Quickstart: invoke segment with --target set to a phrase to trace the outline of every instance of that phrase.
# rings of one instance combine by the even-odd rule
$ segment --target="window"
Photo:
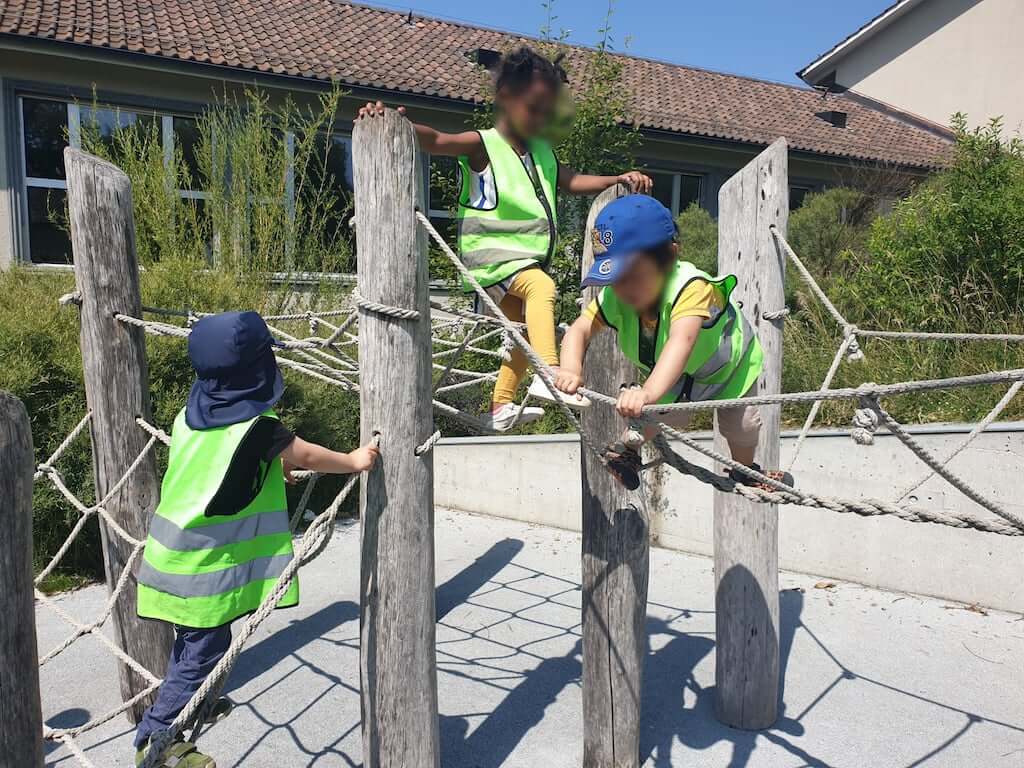
[[[792,212],[802,206],[807,195],[813,191],[810,187],[802,186],[790,186],[789,191],[789,210]]]
[[[69,105],[58,101],[25,98],[21,100],[22,142],[22,167],[24,179],[23,202],[29,244],[28,257],[34,263],[71,264],[71,247],[69,235],[58,222],[63,218],[66,201],[66,188],[63,152],[68,143]]]
[[[429,216],[433,225],[448,242],[454,244],[456,236],[456,223],[453,213],[457,205],[460,188],[460,173],[457,159],[452,157],[431,156],[428,165],[428,178],[426,182],[426,190]]]
[[[654,183],[652,195],[657,199],[676,216],[694,203],[700,205],[703,177],[695,174],[677,173],[657,171],[648,171]]]

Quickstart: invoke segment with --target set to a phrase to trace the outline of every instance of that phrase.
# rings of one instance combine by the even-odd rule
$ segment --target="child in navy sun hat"
[[[672,215],[658,200],[636,193],[613,200],[598,214],[591,234],[595,261],[581,284],[602,289],[564,336],[555,385],[565,393],[575,393],[581,385],[584,357],[594,335],[609,328],[615,331],[621,351],[641,372],[645,382],[622,388],[616,408],[623,417],[640,418],[646,405],[702,400],[729,400],[753,393],[764,362],[760,343],[732,294],[738,282],[734,275],[713,276],[680,258]],[[761,423],[760,411],[751,405],[719,409],[719,425],[735,461],[760,470],[754,459]],[[629,430],[606,450],[609,468],[630,490],[639,487],[640,446],[656,434],[656,427],[645,426],[642,432]],[[659,417],[672,426],[683,429],[688,423],[688,411],[665,412]],[[767,472],[774,479],[793,482],[787,473]],[[735,472],[732,478],[743,483],[748,476]]]
[[[273,591],[293,556],[286,484],[294,467],[329,473],[353,473],[371,469],[379,453],[374,443],[348,453],[336,452],[297,437],[272,411],[285,389],[273,350],[275,342],[263,318],[257,312],[229,312],[202,318],[192,329],[187,352],[197,375],[186,404],[174,421],[166,473],[137,575],[137,612],[143,618],[164,621],[174,626],[175,640],[163,681],[152,705],[145,711],[135,734],[136,766],[146,759],[153,738],[168,729],[227,651],[231,642],[231,622],[256,610]],[[164,747],[156,764],[160,768],[214,768],[214,761],[191,743],[179,739]],[[298,581],[293,581],[275,605],[283,609],[299,603]],[[232,707],[226,698],[213,703],[208,716],[211,721],[225,717]]]

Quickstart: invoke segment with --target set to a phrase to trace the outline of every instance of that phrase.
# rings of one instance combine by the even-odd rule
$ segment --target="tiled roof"
[[[485,94],[479,68],[467,55],[479,48],[503,50],[532,40],[504,32],[332,0],[0,0],[0,33],[52,40],[274,74],[340,81],[345,84],[478,104]],[[830,96],[827,104],[812,90],[622,55],[624,86],[632,100],[632,117],[642,128],[763,145],[784,134],[795,149],[825,155],[919,167],[938,166],[949,145],[949,138],[891,112],[886,113],[844,96]],[[814,114],[829,109],[848,113],[847,127],[838,129]],[[573,48],[568,59],[580,61],[587,49]]]

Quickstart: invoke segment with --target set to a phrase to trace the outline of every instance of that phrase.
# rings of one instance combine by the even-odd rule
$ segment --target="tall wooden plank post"
[[[381,459],[363,483],[360,505],[362,529],[361,598],[361,659],[363,758],[366,768],[437,768],[439,761],[435,635],[435,592],[433,480],[432,452],[417,456],[414,450],[432,434],[432,368],[426,237],[415,217],[416,207],[423,207],[424,190],[420,155],[411,122],[390,109],[384,115],[358,120],[353,131],[354,194],[358,266],[361,435],[364,443],[379,433]],[[414,318],[399,318],[367,306],[370,302],[420,313]]]
[[[583,599],[583,652],[584,768],[637,768],[640,764],[640,712],[642,673],[647,644],[645,627],[649,565],[649,520],[642,491],[630,492],[617,482],[594,455],[582,450],[583,551],[582,556]],[[615,393],[621,384],[636,379],[636,370],[621,353],[613,333],[599,334],[589,347],[583,378],[589,388]],[[613,409],[595,407],[582,412],[583,427],[601,444],[618,440],[628,425]],[[591,236],[597,214],[612,200],[630,192],[623,184],[606,190],[594,201],[588,217],[582,261],[582,275],[586,275],[595,259]],[[597,297],[597,289],[585,289],[583,298],[586,303]]]
[[[36,631],[35,626],[32,543],[33,447],[28,414],[23,404],[9,393],[0,391],[0,543],[0,641],[0,765],[42,768],[44,761]]]
[[[780,689],[777,506],[750,502],[737,494],[714,492],[714,561],[716,628],[716,712],[720,721],[734,727],[754,730],[770,727],[777,717]],[[773,224],[785,235],[788,217],[788,152],[786,139],[780,138],[725,183],[720,191],[718,265],[720,274],[735,274],[739,280],[735,292],[764,349],[764,370],[756,386],[760,394],[780,393],[782,364],[782,323],[763,320],[763,314],[784,308],[784,258],[769,229]],[[779,406],[761,407],[763,423],[756,460],[765,470],[779,467]],[[716,429],[715,448],[728,456],[728,446]]]
[[[142,315],[130,180],[113,164],[69,147],[64,152],[70,225],[76,281],[81,296],[80,337],[87,403],[92,414],[91,429],[96,497],[101,500],[117,484],[146,446],[148,438],[135,421],[139,417],[152,420],[143,330],[117,321],[116,312],[137,317]],[[129,655],[157,677],[163,677],[173,640],[173,631],[169,623],[140,619],[136,612],[136,580],[131,577],[115,604],[112,615],[115,642]],[[159,497],[159,484],[155,456],[152,452],[144,458],[121,487],[104,505],[109,514],[130,536],[143,541]],[[107,585],[113,590],[131,555],[133,547],[100,521]],[[143,691],[150,684],[127,665],[120,664],[121,691],[125,701]],[[127,714],[136,723],[149,702],[144,697]]]

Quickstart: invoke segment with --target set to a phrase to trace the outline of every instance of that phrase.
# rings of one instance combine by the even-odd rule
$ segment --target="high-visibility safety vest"
[[[610,286],[604,287],[597,297],[602,320],[616,330],[619,345],[626,357],[646,374],[650,374],[669,337],[672,310],[678,298],[689,283],[700,278],[712,284],[725,296],[725,307],[717,316],[705,321],[698,335],[681,380],[657,402],[664,404],[685,400],[729,399],[743,396],[757,380],[763,368],[763,351],[751,326],[731,297],[738,280],[733,274],[714,278],[688,262],[677,261],[668,277],[661,297],[653,345],[642,345],[641,340],[641,321],[639,313],[619,300]]]
[[[268,464],[260,461],[252,487],[235,500],[242,508],[235,514],[207,515],[233,465],[242,443],[260,418],[278,418],[271,412],[235,425],[195,431],[188,427],[182,409],[174,423],[167,470],[162,485],[160,502],[153,517],[138,576],[138,613],[140,617],[158,619],[193,628],[216,628],[255,610],[274,587],[293,554],[282,463],[279,457]],[[293,581],[278,607],[298,604],[298,581]]]
[[[550,144],[540,139],[529,141],[527,148],[531,156],[535,173],[529,172],[518,153],[497,130],[493,128],[479,132],[487,154],[495,185],[496,206],[490,209],[480,209],[469,207],[472,172],[467,156],[459,157],[462,188],[460,192],[458,214],[458,247],[462,260],[483,287],[489,287],[530,266],[547,264],[553,254],[557,238],[556,202],[558,173],[558,163]],[[464,282],[464,289],[471,290]]]

